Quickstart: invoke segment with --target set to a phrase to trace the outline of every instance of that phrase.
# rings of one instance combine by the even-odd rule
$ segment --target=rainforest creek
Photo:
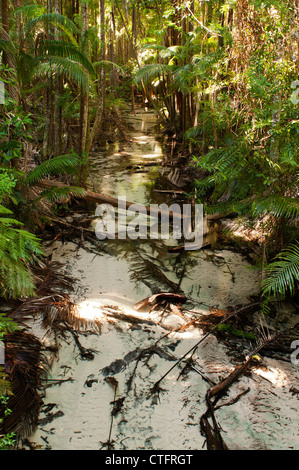
[[[299,135],[298,80],[299,66],[298,43],[299,9],[297,1],[213,0],[198,2],[187,0],[135,0],[17,1],[1,0],[0,127],[0,450],[181,450],[185,456],[189,450],[298,450],[299,339],[298,306],[299,254],[298,237],[298,161]],[[198,226],[197,208],[202,209],[201,236],[189,245],[184,235]],[[152,228],[165,236],[145,236]],[[159,218],[149,209],[160,210]]]

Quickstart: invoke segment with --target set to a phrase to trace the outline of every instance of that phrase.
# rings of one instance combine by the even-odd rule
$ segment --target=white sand
[[[119,321],[112,324],[104,321],[101,335],[80,335],[81,345],[97,350],[93,361],[84,361],[79,358],[79,352],[70,336],[68,342],[62,341],[58,360],[53,365],[51,379],[72,378],[75,382],[67,382],[47,388],[44,404],[56,404],[51,412],[63,411],[63,415],[44,425],[40,425],[30,440],[46,449],[45,438],[50,449],[105,449],[109,434],[114,395],[113,387],[106,382],[102,370],[117,360],[122,360],[129,352],[152,345],[168,331],[157,325],[140,325],[130,328],[129,324]],[[121,412],[114,417],[111,438],[115,449],[152,449],[156,450],[187,449],[201,449],[205,443],[199,428],[199,420],[206,408],[205,397],[208,385],[196,371],[189,372],[187,376],[178,380],[180,367],[175,368],[160,385],[165,391],[158,397],[149,397],[150,388],[174,363],[155,354],[146,363],[145,358],[138,364],[131,391],[127,392],[127,382],[136,364],[135,359],[127,363],[113,376],[118,381],[117,398],[125,397]],[[232,386],[228,397],[222,400],[228,401],[250,386],[250,392],[233,405],[221,408],[216,414],[225,441],[230,449],[299,449],[298,424],[298,399],[289,392],[291,385],[298,386],[299,368],[291,363],[264,358],[267,370],[257,370],[252,377],[244,376]],[[141,299],[150,295],[149,289],[141,283],[130,282],[130,266],[127,260],[105,255],[96,257],[82,249],[78,250],[71,242],[64,245],[57,244],[53,253],[54,260],[64,261],[67,273],[79,279],[77,299],[82,315],[101,317],[101,305],[117,305],[133,315],[132,306]],[[212,305],[224,306],[249,302],[247,297],[257,290],[256,273],[246,269],[246,264],[240,255],[223,250],[218,266],[205,260],[206,256],[203,252],[193,256],[200,256],[202,263],[191,270],[182,285],[184,292]],[[200,346],[195,356],[200,371],[215,382],[229,373],[235,366],[225,347],[211,335]],[[201,331],[193,328],[164,338],[158,345],[177,359],[193,346],[201,336]],[[174,327],[183,323],[180,318],[173,315],[165,322]],[[157,319],[157,314],[138,314],[146,318]],[[231,271],[236,275],[232,283]],[[44,418],[46,414],[42,412],[40,418]]]

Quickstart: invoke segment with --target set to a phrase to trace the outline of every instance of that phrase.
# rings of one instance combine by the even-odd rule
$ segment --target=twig
[[[186,358],[190,353],[194,353],[198,346],[211,334],[218,328],[218,325],[239,314],[243,311],[249,307],[247,306],[242,308],[237,311],[230,314],[226,317],[224,318],[207,333],[191,348],[166,372],[155,384],[155,386],[160,384],[170,372],[182,362],[182,360]]]

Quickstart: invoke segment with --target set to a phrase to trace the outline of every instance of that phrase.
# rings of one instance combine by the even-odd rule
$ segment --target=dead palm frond
[[[12,412],[6,416],[1,425],[0,432],[8,433],[13,432],[18,435],[29,436],[37,424],[40,406],[41,405],[40,390],[47,372],[47,363],[41,343],[36,337],[23,331],[19,331],[5,336],[5,371],[6,379],[10,385],[10,394],[7,406]]]
[[[29,298],[23,302],[12,312],[11,317],[15,320],[21,322],[31,317],[40,318],[42,327],[48,332],[53,331],[55,334],[55,329],[60,331],[66,323],[72,329],[77,330],[91,328],[99,332],[101,325],[97,322],[88,320],[79,316],[74,303],[70,298],[70,294],[73,289],[74,280],[63,273],[62,268],[58,263],[53,263],[33,270],[36,279],[39,279],[35,296]]]

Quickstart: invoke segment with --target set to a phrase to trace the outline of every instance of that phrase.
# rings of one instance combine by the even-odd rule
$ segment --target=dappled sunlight
[[[290,381],[288,377],[288,374],[280,368],[278,367],[272,367],[268,366],[267,368],[263,367],[257,369],[253,372],[257,375],[265,379],[277,387],[284,387],[289,384],[290,384]]]
[[[89,320],[104,320],[104,316],[101,309],[101,304],[94,300],[85,300],[75,305],[75,312],[78,317],[83,318]]]
[[[122,321],[128,324],[149,324],[157,327],[162,335],[166,332],[170,335],[178,335],[181,340],[187,340],[198,339],[203,333],[200,327],[191,324],[192,315],[185,313],[185,319],[173,313],[169,310],[167,311],[162,307],[152,311],[150,309],[138,310],[134,309],[134,302],[128,302],[127,299],[119,299],[112,294],[108,297],[87,299],[77,302],[74,309],[75,315],[79,318],[104,324],[108,319],[110,323]]]

